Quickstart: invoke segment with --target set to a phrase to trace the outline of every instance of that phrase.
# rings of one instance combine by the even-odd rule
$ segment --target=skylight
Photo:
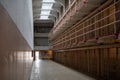
[[[43,2],[56,2],[53,0],[43,0]]]
[[[50,14],[50,10],[46,11],[41,11],[41,15],[49,15]]]
[[[52,9],[53,3],[43,3],[42,5],[42,9]]]
[[[52,9],[53,3],[56,1],[52,0],[44,0],[42,1],[43,3],[42,4],[40,16],[40,19],[48,19],[51,11]],[[46,9],[46,10],[45,11],[45,9]],[[47,11],[47,9],[48,9],[48,10]]]
[[[48,16],[40,16],[40,19],[48,19]]]

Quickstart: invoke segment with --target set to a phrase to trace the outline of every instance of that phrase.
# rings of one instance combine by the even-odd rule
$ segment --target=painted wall
[[[32,49],[33,47],[33,19],[32,4],[32,0],[0,0],[0,2],[4,7],[14,22],[17,26],[18,30],[19,29],[23,36],[31,47]]]
[[[28,7],[32,7],[30,5],[26,5],[29,4],[26,2],[30,2],[31,4],[30,0],[24,0],[26,3],[22,2],[23,0],[0,0],[0,80],[29,80],[30,73],[32,65],[32,63],[33,59],[31,55],[32,51],[31,52],[32,48],[33,38],[32,32],[33,28],[32,23],[32,15],[31,11],[33,11]],[[2,2],[2,6],[1,4]],[[19,3],[21,4],[18,4]],[[22,9],[19,9],[20,8]]]

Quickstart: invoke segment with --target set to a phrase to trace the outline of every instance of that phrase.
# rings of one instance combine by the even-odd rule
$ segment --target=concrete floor
[[[59,64],[49,60],[38,60],[34,62],[30,78],[30,80],[96,80],[83,74],[75,71],[66,67],[63,66]]]

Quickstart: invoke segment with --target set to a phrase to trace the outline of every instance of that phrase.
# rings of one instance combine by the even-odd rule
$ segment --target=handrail
[[[72,42],[71,41],[71,40],[76,39],[81,36],[86,35],[84,34],[88,34],[97,30],[107,27],[112,24],[116,24],[116,23],[120,22],[120,20],[115,20],[115,15],[115,14],[120,13],[120,10],[118,10],[116,11],[114,6],[114,11],[115,12],[109,13],[110,14],[106,16],[101,18],[101,19],[94,21],[94,23],[91,23],[85,27],[81,28],[80,29],[76,31],[76,29],[77,28],[71,28],[73,29],[69,31],[71,31],[75,30],[75,32],[70,35],[70,37],[70,38],[66,40],[66,37],[64,37],[68,32],[64,34],[60,41],[58,39],[59,44],[58,42],[57,45],[55,41],[54,46],[59,45],[61,45],[68,41]],[[111,22],[111,21],[99,27],[95,27],[94,29],[90,30],[86,31],[88,32],[82,33],[80,34],[82,35],[77,35],[73,37],[71,37],[71,35],[72,36],[81,30],[82,30],[94,24],[99,22],[108,18],[110,18],[110,16],[114,16],[114,20],[113,18],[114,21]],[[106,10],[107,9],[108,9],[112,6],[114,5],[115,6],[119,1],[114,3],[113,4],[106,8],[102,10],[102,11],[91,17],[90,18],[90,19],[97,16],[97,14],[99,14]],[[112,32],[112,35],[115,35],[116,31],[115,33],[115,30]],[[85,23],[87,21],[89,20],[87,20],[82,23],[81,24]],[[74,26],[74,27],[80,24],[78,21],[78,24]],[[114,25],[113,28],[115,29],[115,27],[118,27]],[[108,36],[109,31],[107,34]],[[98,35],[93,36],[95,37]],[[88,38],[90,39],[89,36]],[[67,45],[63,46],[64,47]],[[105,36],[104,34],[103,36]],[[100,37],[102,37],[101,35]],[[59,46],[58,48],[60,48]],[[61,40],[62,40],[62,41],[61,42]],[[73,46],[74,46],[74,45],[73,44]],[[62,46],[61,47],[62,49]]]
[[[50,34],[53,30],[54,29],[56,29],[56,24],[57,26],[59,22],[60,24],[60,22],[66,14],[71,8],[75,3],[77,0],[74,0],[70,6],[69,6],[65,12],[65,14],[64,12],[60,19],[56,22],[52,30],[51,29]]]
[[[67,13],[69,12],[70,14],[69,10],[70,12],[72,7],[77,7],[73,5],[75,5],[77,1],[83,1],[84,4],[85,1],[89,1],[87,0],[74,0],[73,2],[66,11],[63,15],[54,26],[52,30],[50,31],[49,35],[50,37],[53,33],[54,35],[54,30],[56,33],[57,28],[59,28],[64,25],[61,21],[63,21],[64,17],[66,18]],[[60,24],[59,26],[57,25]],[[65,20],[64,19],[64,21],[65,21]],[[60,25],[61,25],[61,26],[60,27]]]
[[[64,12],[61,18],[60,18],[54,26],[55,28],[57,24],[58,25],[59,22],[62,21],[63,18],[66,14],[71,8],[75,3],[77,1],[75,0],[73,2],[68,8],[65,12],[65,14]]]
[[[91,14],[84,18],[76,24],[74,26],[80,25],[78,24],[85,20],[89,17],[97,12],[102,8],[112,2],[112,0],[108,0],[106,3],[101,6],[99,7],[101,8],[99,8],[91,13]],[[55,31],[53,29],[55,28],[53,28],[51,31],[49,35],[53,32],[52,31]],[[70,32],[69,30],[68,32]],[[99,14],[99,13],[98,12],[98,14]],[[96,15],[97,15],[97,14],[96,13]]]

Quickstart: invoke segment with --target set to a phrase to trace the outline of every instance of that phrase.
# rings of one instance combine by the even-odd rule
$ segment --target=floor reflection
[[[31,75],[30,80],[96,80],[83,74],[70,69],[54,62],[49,60],[36,60],[33,65],[32,71]]]

